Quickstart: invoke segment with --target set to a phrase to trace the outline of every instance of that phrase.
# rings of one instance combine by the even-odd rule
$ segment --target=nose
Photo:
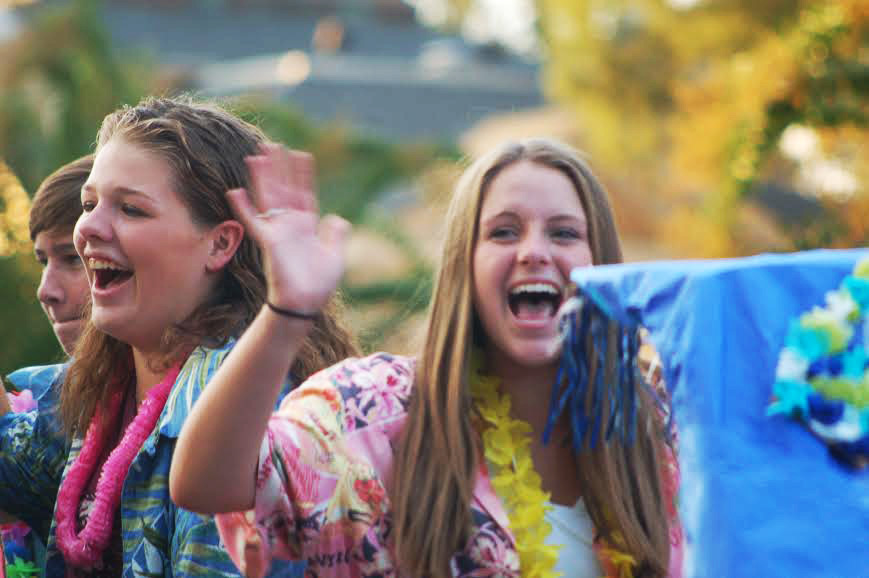
[[[519,250],[517,255],[519,263],[530,266],[537,266],[546,264],[550,262],[551,256],[549,245],[545,237],[542,233],[534,232],[529,232],[520,243]]]
[[[112,228],[109,208],[102,208],[101,204],[97,204],[94,208],[81,214],[75,226],[74,233],[76,249],[80,249],[86,242],[91,242],[95,240],[108,241],[112,239]]]
[[[44,306],[61,304],[65,297],[62,285],[59,281],[58,277],[59,273],[50,262],[43,270],[37,292],[37,298]]]

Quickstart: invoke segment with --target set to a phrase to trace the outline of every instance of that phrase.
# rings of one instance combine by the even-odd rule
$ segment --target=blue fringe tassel
[[[646,384],[640,375],[638,357],[640,340],[637,327],[628,327],[617,324],[590,299],[580,296],[576,298],[562,321],[563,351],[555,383],[550,394],[550,409],[543,435],[544,443],[548,443],[555,425],[562,415],[567,412],[572,446],[578,451],[585,447],[586,439],[591,448],[595,448],[601,437],[607,442],[614,438],[631,445],[636,437],[638,395],[637,388]],[[614,383],[605,383],[607,355],[611,348],[615,355]],[[592,381],[591,369],[594,364],[598,368]],[[591,351],[587,351],[588,345],[587,335],[591,337]],[[661,400],[654,396],[655,402],[662,404]],[[611,338],[616,340],[610,345]]]

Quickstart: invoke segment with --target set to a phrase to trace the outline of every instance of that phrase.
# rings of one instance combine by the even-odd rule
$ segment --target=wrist
[[[274,314],[287,318],[306,321],[315,321],[320,314],[319,310],[312,312],[286,308],[278,306],[267,300],[265,302],[266,308]]]

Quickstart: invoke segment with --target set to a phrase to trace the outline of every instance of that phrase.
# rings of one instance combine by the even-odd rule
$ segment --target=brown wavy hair
[[[31,240],[35,241],[37,235],[45,231],[72,232],[81,212],[81,189],[88,177],[93,166],[94,155],[90,154],[61,166],[42,181],[33,198],[29,215],[29,228]]]
[[[168,162],[173,172],[174,186],[195,224],[210,227],[235,217],[225,195],[226,190],[242,187],[249,188],[250,180],[244,158],[257,153],[267,138],[260,130],[217,105],[184,98],[162,98],[148,97],[135,106],[121,108],[104,119],[97,138],[97,151],[115,137],[159,155]],[[155,369],[167,368],[199,344],[217,348],[242,333],[264,304],[266,289],[261,253],[254,241],[245,236],[212,292],[183,322],[167,329],[162,337],[160,358]],[[61,395],[60,415],[67,433],[72,435],[85,433],[98,404],[105,404],[116,387],[129,387],[134,377],[131,346],[98,330],[89,320],[79,340]],[[358,353],[355,342],[341,320],[341,298],[335,297],[320,313],[291,369],[294,378],[301,381],[314,372]]]
[[[472,525],[470,508],[476,471],[482,451],[480,439],[472,424],[473,409],[468,386],[471,349],[485,340],[473,304],[473,253],[478,236],[480,210],[485,195],[494,178],[505,168],[520,161],[528,161],[560,171],[573,183],[588,221],[590,246],[594,265],[622,262],[622,254],[610,203],[605,190],[576,152],[564,145],[548,140],[537,139],[508,144],[477,160],[465,171],[456,186],[447,214],[442,260],[429,312],[427,334],[417,367],[407,423],[399,442],[389,491],[394,515],[394,547],[403,572],[413,576],[450,577],[450,558],[465,547]],[[613,441],[575,453],[585,503],[599,536],[636,559],[635,576],[665,576],[669,561],[668,524],[662,491],[660,455],[660,421],[650,399],[642,398],[638,412],[637,439],[629,446]]]

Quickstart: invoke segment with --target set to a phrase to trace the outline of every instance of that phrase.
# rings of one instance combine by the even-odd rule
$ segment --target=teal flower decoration
[[[773,399],[767,409],[767,416],[784,415],[797,419],[828,444],[837,457],[858,469],[869,463],[869,373],[867,369],[869,340],[869,259],[862,259],[855,267],[854,274],[845,277],[838,290],[827,292],[825,307],[816,307],[790,323],[786,339],[786,346],[780,353],[773,390]]]
[[[828,345],[826,349],[823,353],[833,353],[844,350],[853,335],[854,331],[850,324],[843,319],[838,318],[827,309],[816,308],[811,312],[803,315],[800,319],[801,326],[806,329],[815,329],[824,333],[827,337],[828,341]]]
[[[867,361],[869,361],[865,349],[861,347],[856,347],[843,354],[842,359],[842,375],[848,378],[852,378],[859,381],[864,375]]]
[[[776,399],[771,403],[766,412],[768,416],[782,414],[790,416],[803,416],[808,414],[808,396],[815,391],[808,383],[791,380],[777,380],[773,386],[773,392]]]
[[[858,306],[861,312],[866,313],[869,309],[869,279],[860,278],[853,276],[849,276],[844,280],[843,285],[849,292],[852,298]]]
[[[812,327],[805,327],[799,321],[793,320],[790,325],[786,340],[787,346],[791,348],[808,360],[814,360],[826,354],[831,348],[831,338],[829,333],[818,328]]]

